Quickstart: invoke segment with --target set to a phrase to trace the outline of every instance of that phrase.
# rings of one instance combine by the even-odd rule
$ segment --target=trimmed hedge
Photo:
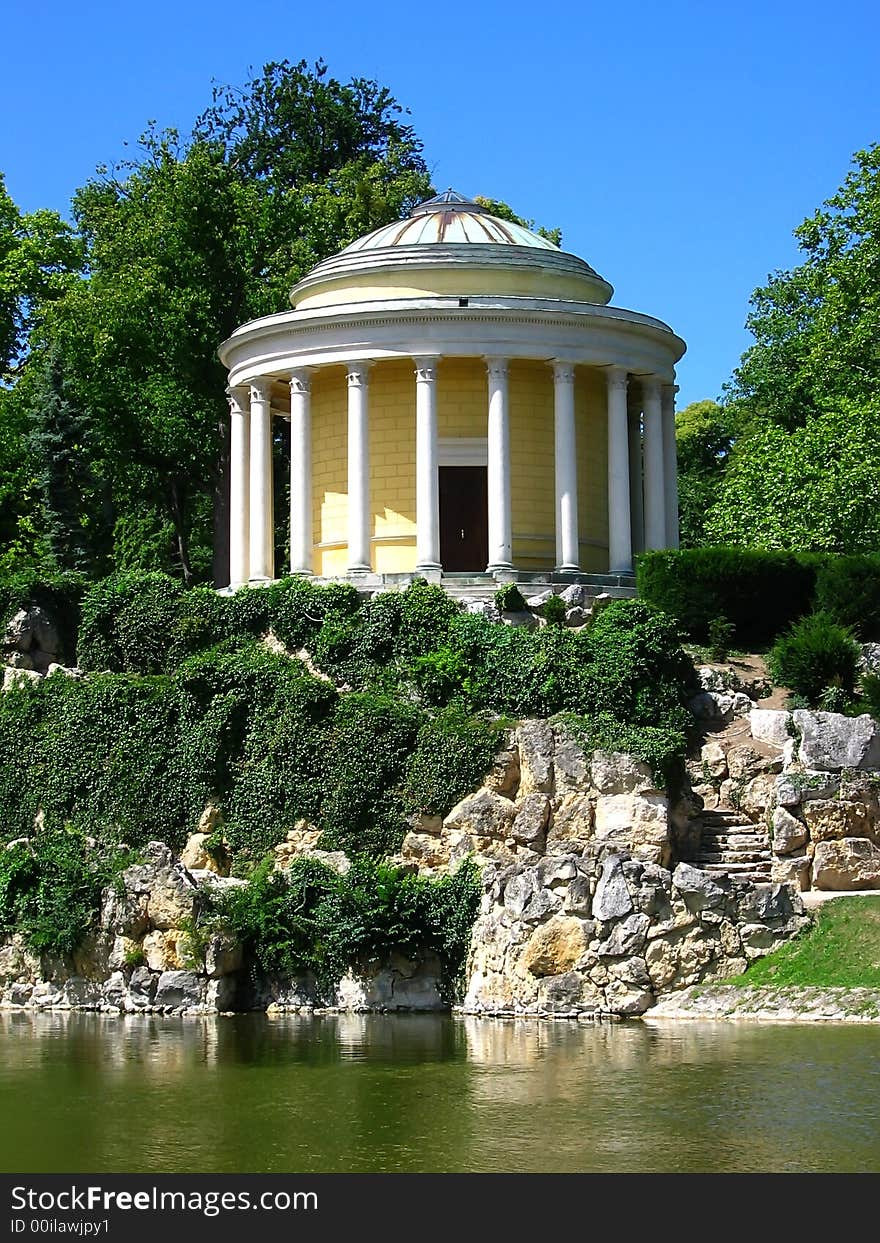
[[[817,575],[815,603],[817,610],[824,612],[840,625],[850,627],[862,641],[880,641],[880,555],[826,557],[820,564]]]
[[[738,646],[764,646],[811,609],[816,589],[817,572],[824,559],[822,554],[723,547],[647,552],[637,558],[637,583],[640,597],[678,619],[692,640],[706,642],[712,620],[721,616],[734,625]]]

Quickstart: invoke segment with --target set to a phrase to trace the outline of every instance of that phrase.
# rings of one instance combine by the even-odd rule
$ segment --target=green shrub
[[[849,627],[864,641],[880,641],[880,555],[853,556],[827,557],[822,561],[817,574],[815,603],[817,610],[827,613],[834,621]]]
[[[509,612],[523,612],[528,611],[528,606],[516,583],[511,582],[499,587],[494,594],[494,605],[500,613]]]
[[[498,749],[503,722],[482,717],[470,717],[459,705],[446,709],[422,725],[407,766],[403,795],[404,806],[408,812],[444,816],[467,794],[478,787],[491,767]]]
[[[73,954],[94,927],[100,910],[102,889],[119,879],[121,871],[134,860],[131,852],[114,847],[89,844],[82,835],[62,829],[44,829],[26,843],[17,843],[0,852],[0,933],[20,932],[33,952],[65,956]]]
[[[542,611],[542,616],[547,624],[561,627],[565,625],[566,612],[567,610],[565,602],[560,595],[553,595],[544,605]]]
[[[262,863],[246,885],[226,892],[215,904],[215,913],[241,941],[247,954],[265,974],[315,975],[320,989],[331,990],[349,968],[386,959],[393,950],[416,960],[426,953],[438,954],[451,986],[460,977],[480,899],[477,869],[465,862],[453,876],[437,881],[421,879],[389,865],[358,858],[344,877],[315,860],[302,858],[283,873],[273,871],[271,859]]]
[[[723,615],[710,620],[708,627],[708,642],[710,659],[720,664],[728,659],[730,649],[735,633],[735,626]]]
[[[627,753],[649,765],[659,785],[675,789],[682,781],[687,745],[686,729],[631,725],[623,723],[610,713],[600,712],[587,716],[563,713],[558,718],[566,727],[571,735],[588,753],[595,750]]]
[[[321,586],[305,578],[294,576],[280,581],[275,587],[272,602],[271,625],[275,634],[293,652],[304,647],[309,648],[324,624],[330,622],[338,626],[347,622],[359,612],[363,600],[352,584],[338,583]]]
[[[872,673],[862,675],[861,684],[862,694],[871,715],[880,721],[880,676]]]
[[[741,647],[766,646],[791,623],[811,610],[818,567],[824,558],[819,554],[722,547],[644,553],[637,559],[637,581],[640,597],[678,619],[692,640],[705,642],[712,619],[724,615],[735,628],[736,643]]]
[[[129,572],[112,576],[93,584],[83,597],[77,661],[84,670],[153,674],[171,671],[192,653],[217,643],[226,629],[224,602],[209,588],[200,587],[186,591],[180,583],[159,572]]]
[[[788,633],[778,640],[768,655],[768,668],[775,683],[789,688],[801,696],[812,706],[816,706],[827,687],[841,688],[849,697],[853,694],[860,651],[849,630],[837,624],[826,613],[814,613],[803,618],[792,626]]]

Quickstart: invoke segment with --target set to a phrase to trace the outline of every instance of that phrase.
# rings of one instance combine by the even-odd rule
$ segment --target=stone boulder
[[[656,790],[657,786],[650,766],[628,754],[597,750],[592,753],[590,764],[590,774],[593,787],[602,795],[614,795],[640,793]]]
[[[555,744],[554,733],[549,723],[543,720],[529,720],[521,723],[516,732],[516,738],[520,759],[520,774],[519,797],[532,793],[550,793],[553,789],[554,768],[553,763]]]
[[[537,977],[562,974],[574,967],[587,948],[588,941],[585,922],[578,918],[566,915],[553,917],[546,923],[535,929],[528,941],[520,959],[520,967]]]
[[[158,979],[153,1004],[167,1011],[182,1011],[201,1008],[205,1005],[206,986],[207,980],[191,971],[181,970],[170,970],[161,972]]]
[[[880,889],[880,848],[868,839],[856,838],[846,838],[839,840],[817,842],[812,863],[812,885],[814,889],[839,891]]]
[[[837,713],[797,710],[792,715],[800,736],[799,759],[807,769],[830,771],[846,769],[880,769],[880,727],[868,713],[857,717],[848,717]]]
[[[772,840],[773,852],[778,856],[789,855],[806,844],[808,837],[807,827],[784,807],[778,805],[773,812],[772,827]]]
[[[122,877],[127,897],[134,903],[144,894],[147,898],[147,918],[154,929],[166,930],[178,928],[193,919],[198,888],[192,876],[163,843],[150,841],[143,850],[144,861],[127,869]],[[129,929],[119,926],[115,930],[130,936],[136,935]]]
[[[786,711],[763,709],[752,709],[749,713],[749,721],[752,737],[757,741],[782,749],[792,736],[792,725],[791,714]]]
[[[467,796],[456,805],[443,822],[443,829],[457,829],[481,837],[505,839],[511,837],[512,826],[517,815],[517,807],[513,802],[489,789],[480,789],[477,793]]]
[[[840,799],[812,800],[803,803],[803,814],[812,841],[816,842],[846,838],[871,838],[875,836],[877,827],[870,817],[864,804],[860,802],[850,802]]]

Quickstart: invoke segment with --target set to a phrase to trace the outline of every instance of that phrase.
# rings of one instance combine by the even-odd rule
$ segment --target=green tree
[[[680,531],[682,547],[697,547],[705,542],[705,525],[707,512],[716,499],[728,461],[734,437],[734,416],[732,411],[711,400],[702,400],[690,404],[676,413],[676,437],[678,464]]]
[[[790,271],[776,271],[753,295],[747,324],[756,342],[744,355],[728,390],[729,398],[748,414],[770,420],[789,430],[804,425],[808,418],[840,399],[861,404],[880,391],[880,144],[855,153],[852,167],[839,191],[794,231],[805,262]]]
[[[46,303],[63,295],[72,274],[81,270],[83,255],[82,246],[71,227],[54,211],[42,210],[29,214],[21,214],[6,189],[4,176],[0,172],[0,373],[7,373],[19,360],[26,346],[30,331],[39,320],[42,309]]]
[[[86,248],[87,272],[48,313],[39,344],[59,351],[70,396],[90,420],[96,474],[107,480],[117,520],[137,512],[144,538],[158,547],[168,523],[173,530],[175,558],[187,583],[209,572],[211,515],[213,511],[215,582],[227,582],[227,465],[225,375],[216,355],[217,346],[243,320],[284,309],[292,285],[309,267],[363,233],[394,219],[432,191],[418,141],[386,88],[358,78],[344,86],[328,76],[325,64],[272,63],[242,89],[220,88],[188,139],[152,128],[142,137],[137,157],[114,170],[103,170],[74,197],[74,218]],[[130,561],[130,552],[113,551],[114,561]]]
[[[823,550],[840,553],[880,550],[880,508],[877,504],[877,481],[880,477],[880,399],[865,402],[839,400],[834,408],[810,414],[803,425],[790,432],[772,421],[756,422],[735,446],[716,501],[708,515],[705,528],[707,542],[787,549]]]

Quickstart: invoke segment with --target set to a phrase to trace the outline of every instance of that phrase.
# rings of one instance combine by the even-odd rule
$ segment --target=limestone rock
[[[874,837],[876,828],[868,816],[866,807],[861,802],[849,802],[838,799],[830,800],[814,800],[804,803],[803,814],[810,833],[811,840],[815,842],[845,838]]]
[[[737,745],[730,748],[727,755],[727,760],[730,778],[748,781],[780,767],[781,761],[770,759],[760,755],[751,747],[747,745]]]
[[[789,770],[777,776],[775,780],[775,804],[789,808],[816,799],[827,799],[835,797],[840,789],[840,775],[828,772],[814,772]]]
[[[36,647],[42,652],[55,657],[62,653],[63,648],[57,628],[47,613],[39,606],[32,606],[29,613],[30,624],[32,633],[32,647]]]
[[[688,910],[695,912],[722,905],[726,896],[725,890],[709,874],[699,870],[686,863],[678,863],[671,878],[673,885],[683,897]]]
[[[632,912],[633,904],[622,868],[621,859],[616,855],[608,855],[603,863],[601,877],[597,884],[593,900],[593,915],[598,920],[605,921],[626,916]]]
[[[145,936],[142,945],[147,967],[152,971],[159,972],[181,970],[188,965],[187,954],[186,934],[179,929],[161,930],[156,929]]]
[[[579,607],[573,607],[566,610],[565,617],[565,623],[568,628],[579,628],[587,624],[591,615],[589,610]]]
[[[556,593],[552,590],[546,590],[529,598],[525,601],[530,609],[540,613],[544,606]]]
[[[517,814],[517,808],[510,800],[491,790],[483,788],[476,793],[467,796],[456,805],[444,821],[444,829],[458,829],[481,837],[505,839],[511,836],[511,829]]]
[[[805,854],[773,858],[771,869],[771,880],[776,884],[791,884],[800,892],[804,892],[810,889],[812,860]]]
[[[133,972],[129,981],[128,991],[124,1000],[124,1008],[128,1011],[142,1010],[152,1005],[156,991],[158,976],[145,967],[140,967]]]
[[[785,807],[779,806],[773,811],[772,827],[773,831],[772,842],[774,854],[781,856],[790,855],[806,843],[808,836],[806,826],[792,815]]]
[[[523,721],[516,732],[516,736],[520,758],[520,775],[519,798],[534,792],[551,793],[553,788],[553,756],[555,743],[552,729],[546,721],[540,720]]]
[[[646,943],[646,933],[651,921],[647,915],[635,912],[615,924],[609,937],[598,945],[596,951],[602,957],[612,957],[638,955],[642,953]]]
[[[880,729],[872,717],[866,714],[856,717],[848,717],[835,713],[798,710],[793,713],[795,724],[801,735],[799,758],[806,768],[820,770],[863,769],[880,768]]]
[[[215,979],[232,974],[241,970],[243,966],[243,950],[241,944],[234,939],[230,934],[218,933],[211,936],[208,941],[205,954],[205,970],[210,979]]]
[[[773,803],[776,790],[775,777],[770,773],[760,773],[746,782],[739,791],[737,802],[740,807],[753,822],[763,821],[768,809]]]
[[[615,795],[639,793],[656,790],[656,784],[650,766],[626,754],[598,750],[593,752],[590,764],[591,783],[601,795]]]
[[[547,795],[538,793],[527,794],[517,805],[516,815],[509,832],[515,841],[536,850],[542,849],[545,839],[545,832],[549,815],[550,801]]]
[[[180,1011],[202,1007],[205,1001],[206,980],[193,972],[182,970],[170,970],[161,972],[157,981],[154,1004],[158,1007],[168,1010]]]
[[[221,875],[228,875],[230,867],[230,862],[227,849],[207,851],[205,845],[211,835],[209,831],[199,831],[190,835],[180,856],[180,863],[189,870],[209,870],[214,871]]]
[[[728,774],[728,767],[727,756],[724,750],[718,742],[710,741],[703,745],[701,749],[701,764],[710,777],[723,780]]]
[[[594,835],[594,810],[591,801],[584,794],[572,793],[564,796],[561,801],[557,802],[552,812],[552,817],[547,836],[548,848],[551,843],[568,842],[587,843]]]
[[[584,609],[588,607],[589,603],[589,590],[588,586],[584,584],[572,583],[566,587],[559,593],[561,598],[569,608],[579,608]]]
[[[20,609],[13,616],[7,625],[3,640],[3,647],[12,648],[20,652],[28,652],[32,646],[34,637],[32,620],[28,610]]]
[[[101,906],[100,926],[105,932],[137,941],[142,937],[149,927],[148,906],[148,892],[144,889],[133,891],[127,887],[119,892],[113,885],[103,890]]]
[[[726,692],[710,691],[702,691],[688,701],[688,707],[691,712],[698,720],[714,726],[722,725],[730,722],[733,718],[734,697]]]
[[[583,921],[573,916],[555,916],[546,923],[535,929],[526,945],[520,960],[520,966],[535,976],[557,975],[568,971],[576,964],[587,948]]]
[[[580,744],[574,740],[564,726],[557,726],[554,731],[555,744],[554,751],[554,790],[557,798],[585,792],[589,785],[590,767],[586,754]]]
[[[492,769],[485,779],[483,784],[487,788],[499,794],[512,798],[517,790],[520,778],[519,751],[514,747],[510,747],[498,752]],[[422,827],[419,831],[430,831]]]
[[[657,863],[666,862],[670,853],[668,827],[668,801],[665,795],[653,793],[639,794],[622,794],[603,796],[597,800],[595,812],[595,835],[597,839],[628,848],[638,855]]]
[[[815,889],[841,891],[875,889],[880,888],[880,849],[870,840],[862,838],[846,838],[839,840],[817,842],[812,863],[812,885]]]
[[[782,749],[791,738],[791,718],[789,712],[754,708],[749,712],[749,721],[752,737],[757,740]]]

